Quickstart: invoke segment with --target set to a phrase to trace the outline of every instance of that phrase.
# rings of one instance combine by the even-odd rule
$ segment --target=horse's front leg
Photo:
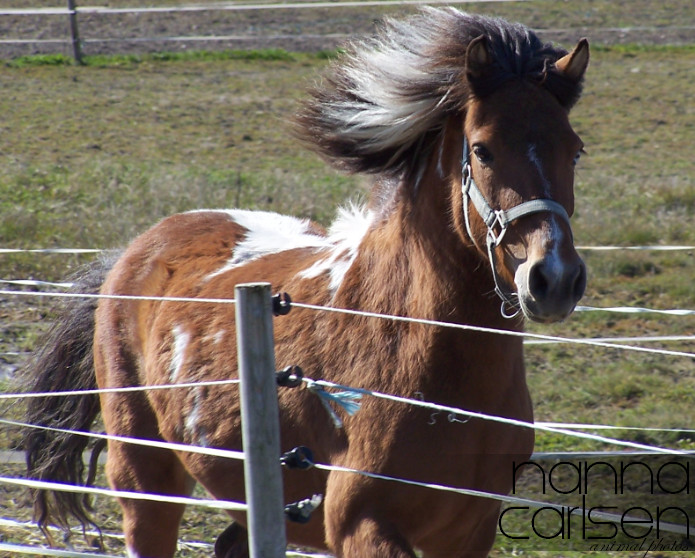
[[[457,512],[451,513],[447,520],[441,522],[438,529],[432,531],[428,536],[423,538],[420,549],[424,558],[484,558],[488,556],[494,543],[497,531],[497,521],[499,513],[499,504],[474,498],[466,506]]]
[[[412,548],[403,535],[399,533],[397,529],[382,519],[378,519],[367,515],[351,518],[343,527],[343,532],[341,540],[333,542],[334,551],[339,558],[412,558],[416,556]]]
[[[394,523],[388,519],[388,501],[376,491],[372,492],[364,486],[363,478],[343,472],[332,472],[329,476],[325,504],[326,541],[338,558],[415,558],[414,550],[406,537]]]
[[[489,554],[495,540],[497,523],[496,518],[480,521],[474,532],[464,537],[458,536],[454,533],[443,533],[440,537],[441,543],[436,550],[431,550],[423,551],[423,558],[486,558]]]

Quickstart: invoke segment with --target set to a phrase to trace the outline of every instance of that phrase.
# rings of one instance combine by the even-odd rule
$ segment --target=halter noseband
[[[560,216],[569,224],[569,217],[564,207],[560,204],[550,199],[536,199],[524,202],[507,210],[494,210],[488,203],[473,179],[470,161],[470,151],[467,138],[464,133],[462,161],[462,192],[465,223],[467,232],[473,243],[477,246],[470,224],[469,209],[470,200],[487,227],[486,245],[495,285],[495,291],[502,301],[501,312],[505,318],[513,318],[519,314],[519,308],[510,314],[505,310],[505,305],[513,309],[517,305],[513,302],[512,297],[518,297],[517,293],[502,288],[502,283],[497,270],[495,251],[495,247],[499,246],[510,224],[514,221],[524,216],[547,211]]]

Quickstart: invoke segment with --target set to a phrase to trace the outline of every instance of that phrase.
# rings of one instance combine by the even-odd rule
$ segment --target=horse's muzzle
[[[561,321],[569,316],[584,293],[586,286],[586,267],[574,250],[572,256],[564,260],[550,257],[546,257],[533,261],[527,261],[518,268],[514,279],[518,289],[519,303],[523,314],[529,319],[537,322],[546,323]]]

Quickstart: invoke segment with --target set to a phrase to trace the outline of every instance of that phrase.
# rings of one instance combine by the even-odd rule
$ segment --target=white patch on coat
[[[267,255],[300,248],[309,248],[328,253],[307,269],[297,274],[301,278],[314,278],[329,273],[329,288],[334,292],[338,289],[346,273],[356,258],[359,245],[374,221],[375,214],[361,206],[351,205],[348,207],[339,209],[337,218],[329,229],[327,237],[312,232],[310,221],[270,212],[241,210],[211,210],[227,214],[235,222],[248,230],[245,236],[234,248],[231,257],[224,266],[209,275],[205,279],[210,279]]]
[[[172,330],[173,344],[172,356],[170,366],[170,381],[173,383],[177,382],[184,363],[186,349],[190,340],[190,334],[184,331],[180,325],[176,325]]]
[[[339,288],[347,272],[357,256],[359,247],[364,237],[374,222],[375,214],[363,207],[353,205],[349,207],[340,209],[337,218],[331,226],[328,235],[330,247],[327,255],[299,274],[300,278],[314,278],[329,273],[329,288],[333,293]]]
[[[129,546],[126,546],[127,557],[130,558],[140,558],[140,555],[134,550]]]
[[[207,276],[207,280],[267,255],[293,249],[310,247],[321,248],[328,246],[327,237],[311,232],[311,222],[307,219],[300,219],[271,212],[233,209],[235,210],[218,210],[227,214],[235,222],[247,230],[245,237],[234,247],[231,257],[223,267]]]
[[[225,334],[225,330],[218,330],[213,336],[213,344],[217,344],[221,343],[224,338]]]
[[[226,333],[226,331],[222,329],[217,331],[213,333],[208,333],[202,337],[202,342],[206,344],[218,345],[223,341]]]
[[[185,420],[185,430],[192,443],[199,445],[203,447],[207,447],[208,443],[206,430],[199,424],[203,411],[203,407],[205,403],[204,391],[204,387],[197,387],[193,393],[193,398],[192,407]]]

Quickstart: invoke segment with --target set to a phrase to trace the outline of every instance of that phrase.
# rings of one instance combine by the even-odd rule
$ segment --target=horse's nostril
[[[586,286],[587,281],[586,272],[586,268],[582,261],[580,262],[576,276],[573,284],[573,288],[572,292],[574,297],[575,302],[580,300],[584,293]]]
[[[534,264],[529,270],[528,285],[530,295],[537,301],[542,301],[552,297],[570,298],[575,303],[583,296],[586,285],[586,270],[582,261],[574,267],[569,266],[562,269],[556,269],[556,273],[542,261]]]
[[[529,290],[534,299],[539,300],[543,299],[547,295],[550,284],[547,277],[543,263],[537,263],[532,266],[529,273]]]

